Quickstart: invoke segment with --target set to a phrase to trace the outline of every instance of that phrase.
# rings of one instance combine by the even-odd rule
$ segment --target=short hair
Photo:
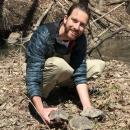
[[[87,14],[89,18],[90,16],[90,11],[87,5],[83,5],[82,3],[76,3],[72,5],[69,9],[67,13],[67,16],[70,16],[74,9],[78,9],[77,8],[81,10]]]

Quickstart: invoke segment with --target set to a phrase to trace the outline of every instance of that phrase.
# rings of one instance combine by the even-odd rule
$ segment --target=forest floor
[[[106,65],[104,70],[100,77],[96,79],[92,79],[88,81],[89,91],[91,101],[94,106],[99,109],[103,111],[106,115],[106,121],[102,122],[96,122],[92,119],[91,122],[93,126],[93,130],[130,130],[130,66],[120,61],[112,60],[110,61],[106,61]],[[40,121],[39,117],[36,117],[30,113],[29,107],[30,101],[26,95],[27,94],[25,78],[22,74],[21,70],[21,66],[25,60],[25,54],[20,54],[16,51],[12,51],[8,54],[0,57],[0,130],[48,130],[49,128]],[[60,92],[57,86],[50,94],[47,100],[47,102],[50,107],[56,107],[61,108],[66,111],[69,115],[69,119],[71,119],[82,111],[80,100],[76,94],[70,93],[70,95]],[[123,21],[125,14],[119,13],[124,11],[124,7],[123,7],[114,12],[116,17],[117,14]],[[72,130],[68,124],[67,130]],[[49,3],[52,0],[48,0]],[[46,6],[50,5],[48,3]],[[56,128],[51,129],[55,130]]]
[[[120,61],[112,60],[113,61],[106,62],[106,66],[101,76],[96,79],[92,79],[88,81],[89,91],[91,101],[94,106],[99,109],[103,111],[107,116],[106,121],[102,122],[97,122],[90,120],[93,126],[93,130],[129,130],[130,128],[130,71],[130,66]],[[0,130],[15,130],[19,129],[24,130],[45,130],[49,129],[48,127],[39,121],[39,117],[32,115],[29,108],[30,101],[26,95],[27,93],[25,79],[21,71],[21,66],[25,60],[24,54],[19,54],[15,51],[11,51],[8,55],[4,55],[0,60],[0,88],[1,86],[0,93]],[[79,99],[77,95],[72,93],[66,94],[68,93],[63,93],[56,87],[50,94],[47,100],[48,105],[51,107],[56,107],[61,108],[66,111],[69,115],[69,119],[70,119],[79,114],[82,110],[81,104]],[[71,130],[69,123],[67,129]],[[55,128],[52,129],[55,130]]]

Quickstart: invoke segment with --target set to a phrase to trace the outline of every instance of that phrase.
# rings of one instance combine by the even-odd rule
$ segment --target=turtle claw
[[[62,130],[67,130],[67,124],[68,124],[65,120],[62,126]]]

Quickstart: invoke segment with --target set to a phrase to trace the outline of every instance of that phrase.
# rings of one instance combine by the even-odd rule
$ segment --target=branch
[[[64,7],[59,0],[57,1],[58,3],[61,7],[61,8],[65,15],[66,13],[67,15],[67,12]]]
[[[32,102],[28,97],[26,94],[22,93],[22,94],[26,96],[26,97],[32,105],[38,114],[41,118],[48,128],[50,130],[49,126],[48,125],[39,113],[36,108]]]
[[[52,1],[49,6],[46,10],[41,16],[38,20],[34,28],[33,27],[33,31],[35,31],[40,24],[42,20],[47,14],[50,10],[52,6],[54,3],[53,1]],[[32,36],[33,32],[31,33],[27,36],[28,37],[21,39],[25,42],[22,43],[24,43],[30,40],[31,36]]]
[[[124,2],[128,2],[130,0],[110,0],[109,3],[108,1],[106,5],[118,4]]]
[[[111,10],[105,14],[104,14],[100,17],[96,19],[89,24],[91,24],[104,17],[108,14],[110,13],[122,5],[126,3],[124,2],[122,3],[114,8],[114,9]],[[99,14],[103,14],[98,10],[94,10],[101,13]]]
[[[50,10],[52,6],[54,3],[53,1],[52,1],[49,6],[46,10],[41,16],[38,20],[33,30],[36,30],[38,26],[39,26],[43,19],[47,14]]]
[[[122,26],[117,30],[107,35],[105,38],[101,39],[100,39],[96,41],[92,44],[89,44],[87,48],[87,53],[90,57],[90,55],[94,49],[95,49],[100,45],[106,40],[112,37],[116,34],[120,32],[121,31],[126,29],[126,26],[122,25],[124,26]]]

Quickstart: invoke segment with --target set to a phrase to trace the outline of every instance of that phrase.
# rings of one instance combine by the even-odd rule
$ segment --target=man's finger
[[[59,109],[57,108],[51,108],[51,111]]]
[[[47,124],[51,123],[50,122],[50,121],[49,117],[46,117],[46,119],[44,119]]]

